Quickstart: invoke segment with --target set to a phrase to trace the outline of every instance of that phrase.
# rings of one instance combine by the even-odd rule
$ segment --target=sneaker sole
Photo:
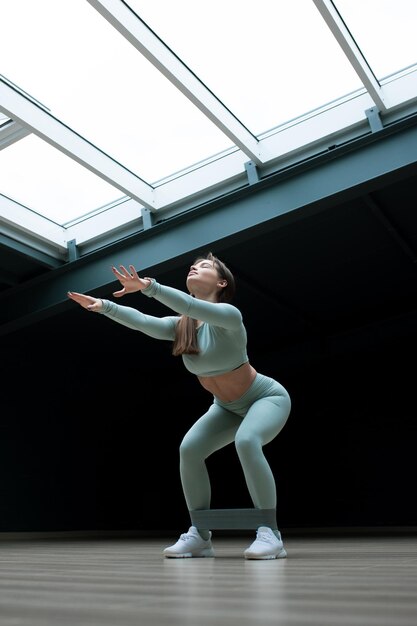
[[[275,559],[286,558],[287,557],[287,553],[285,549],[282,549],[279,553],[275,555],[273,554],[266,555],[244,554],[246,560],[270,560]]]
[[[164,553],[165,558],[208,558],[213,557],[215,556],[214,552],[210,551],[208,551],[204,553],[194,554],[191,552],[184,553],[180,554],[176,554]]]

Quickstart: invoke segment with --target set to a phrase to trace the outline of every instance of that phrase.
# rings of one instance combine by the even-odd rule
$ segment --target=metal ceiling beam
[[[308,217],[338,204],[371,192],[385,185],[417,173],[417,125],[395,132],[391,129],[371,134],[358,145],[354,143],[329,152],[320,159],[301,164],[296,168],[261,181],[175,218],[164,220],[148,229],[43,275],[16,288],[8,290],[0,296],[0,335],[69,309],[72,304],[67,300],[66,292],[71,289],[103,296],[112,293],[115,285],[110,265],[135,263],[148,275],[158,275],[181,266],[197,253],[213,247],[219,252],[273,230],[277,230],[288,224]]]
[[[10,287],[15,286],[19,284],[19,277],[15,274],[11,272],[9,272],[1,268],[0,273],[0,284],[4,284]]]
[[[8,116],[42,139],[91,171],[110,184],[150,209],[154,209],[155,200],[152,187],[138,177],[56,118],[41,105],[37,103],[11,83],[0,77],[0,109]]]
[[[375,104],[381,112],[387,109],[386,97],[382,88],[348,28],[331,0],[312,0],[351,64],[357,74],[367,90]]]
[[[4,234],[0,234],[0,245],[3,251],[8,249],[31,262],[36,264],[36,265],[50,269],[56,269],[62,265],[62,261],[55,258],[20,241],[18,241]],[[11,266],[10,270],[14,270]]]
[[[14,143],[27,136],[32,132],[11,119],[0,127],[0,150],[8,147]]]
[[[378,203],[373,199],[371,195],[366,195],[364,199],[365,204],[369,207],[374,216],[376,217],[396,243],[405,255],[411,262],[414,269],[417,271],[417,255],[389,218],[385,215]]]
[[[28,243],[33,249],[37,249],[52,253],[65,254],[66,250],[66,236],[65,229],[54,222],[23,205],[0,193],[0,229],[4,234],[8,234],[15,239]]]
[[[238,119],[170,49],[123,0],[88,0],[89,4],[93,7],[115,28],[157,69],[177,88],[238,147],[252,160],[259,165],[268,160],[265,148],[257,139]]]

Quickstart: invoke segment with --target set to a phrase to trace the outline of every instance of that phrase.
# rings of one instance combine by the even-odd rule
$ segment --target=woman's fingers
[[[132,277],[131,273],[127,270],[125,266],[121,265],[120,266],[120,267],[122,271],[123,275],[125,279],[131,279]]]
[[[129,265],[130,270],[131,274],[135,279],[139,280],[140,277],[139,277],[135,268],[135,266],[131,265]]]
[[[97,299],[91,296],[86,295],[75,292],[67,292],[68,297],[75,302],[85,308],[87,308],[93,305],[97,302]]]
[[[79,302],[85,298],[86,297],[82,294],[75,292],[67,292],[68,297],[73,300],[77,302]]]
[[[129,271],[124,265],[120,265],[120,271],[114,266],[112,266],[112,270],[115,275],[121,282],[124,280],[139,279],[139,277],[135,268],[133,265],[129,265]]]
[[[121,280],[125,278],[124,274],[120,273],[118,269],[114,266],[111,267],[112,271],[119,280]],[[121,268],[124,266],[120,266]]]

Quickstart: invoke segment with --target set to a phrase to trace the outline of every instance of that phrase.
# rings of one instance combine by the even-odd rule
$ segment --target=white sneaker
[[[196,527],[191,526],[187,533],[183,533],[175,544],[164,549],[164,556],[168,558],[180,558],[203,557],[214,557],[214,552],[211,541],[211,532],[208,540],[203,540],[198,532]]]
[[[250,547],[245,550],[244,555],[246,559],[269,559],[284,558],[288,555],[284,548],[280,533],[279,534],[279,539],[270,528],[262,526],[258,528],[257,533],[256,540],[252,543]]]

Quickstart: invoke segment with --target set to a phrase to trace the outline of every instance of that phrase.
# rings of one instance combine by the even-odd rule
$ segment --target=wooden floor
[[[0,541],[0,626],[258,626],[270,625],[279,626],[417,626],[417,536],[328,537],[318,536],[284,538],[289,558],[275,561],[246,561],[241,554],[251,541],[249,537],[214,537],[215,559],[164,559],[161,551],[177,537],[167,539],[33,539]]]

